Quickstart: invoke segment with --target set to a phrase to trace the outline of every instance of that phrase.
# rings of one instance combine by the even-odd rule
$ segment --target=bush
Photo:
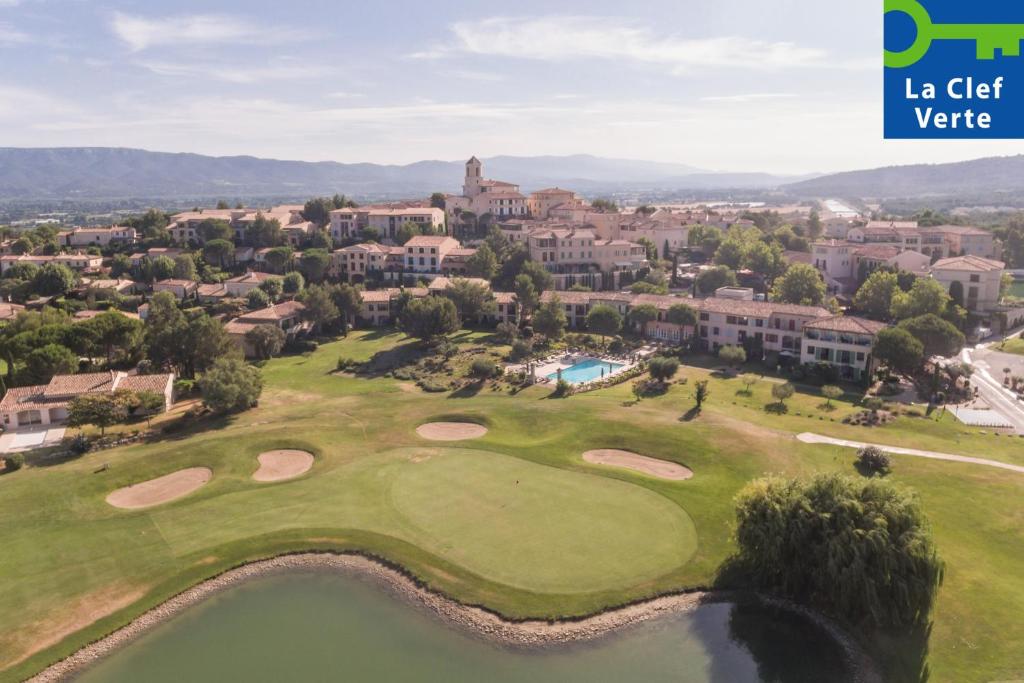
[[[294,339],[285,344],[285,350],[291,353],[295,353],[302,354],[315,352],[319,347],[318,342],[306,339]]]
[[[179,398],[188,398],[193,396],[196,391],[196,381],[189,379],[179,379],[174,382],[174,394]]]
[[[529,357],[533,352],[533,344],[531,340],[520,339],[513,342],[510,357],[515,360],[521,360]]]
[[[24,466],[25,460],[24,455],[17,453],[4,455],[4,460],[5,466],[4,471],[8,473],[18,471]]]
[[[651,359],[648,365],[648,369],[652,378],[662,383],[666,382],[676,374],[679,368],[679,361],[673,358],[656,357]]]
[[[424,391],[430,393],[441,393],[446,392],[450,389],[450,385],[429,379],[421,380],[416,384]]]
[[[77,455],[82,455],[90,451],[91,445],[90,441],[84,434],[80,433],[73,437],[70,444],[70,450]]]
[[[895,627],[902,628],[926,624],[943,575],[943,565],[936,552],[928,523],[915,496],[879,479],[856,479],[835,474],[818,476],[806,481],[770,477],[750,483],[737,497],[737,553],[733,564],[751,586],[811,605],[851,625],[866,629]]]
[[[485,358],[478,358],[471,363],[468,375],[480,381],[485,381],[499,375],[499,369],[496,364],[492,360]]]
[[[876,446],[867,446],[858,450],[857,457],[859,466],[861,470],[873,474],[884,474],[890,471],[891,459],[886,453]]]
[[[518,327],[514,324],[506,322],[502,322],[496,326],[496,335],[499,340],[506,344],[511,344],[517,340],[519,336],[519,332]]]
[[[561,378],[557,383],[554,391],[551,395],[557,398],[564,398],[572,395],[573,391],[573,385]]]
[[[337,361],[336,368],[337,371],[355,371],[362,365],[353,359],[344,357],[339,357]]]

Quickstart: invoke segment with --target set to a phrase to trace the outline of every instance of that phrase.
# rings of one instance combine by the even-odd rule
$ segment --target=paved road
[[[895,454],[980,465],[1004,469],[1024,474],[1024,466],[1015,465],[998,461],[967,456],[876,444],[839,439],[811,433],[801,433],[796,438],[802,442],[816,444],[826,444],[858,449],[868,446],[874,446],[884,451]]]
[[[971,378],[971,384],[978,389],[980,395],[1011,424],[1018,434],[1024,434],[1024,404],[1010,391],[1002,385],[1003,367],[1016,368],[1022,364],[1023,357],[1003,353],[995,351],[985,345],[980,345],[972,349],[966,347],[961,354],[961,360],[974,367],[975,371]]]

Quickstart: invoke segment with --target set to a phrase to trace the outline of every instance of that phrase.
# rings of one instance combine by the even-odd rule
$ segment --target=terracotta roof
[[[889,259],[901,254],[901,249],[897,246],[893,245],[877,244],[871,244],[857,247],[853,254],[869,258],[880,259]]]
[[[65,401],[51,400],[45,399],[43,395],[47,385],[39,385],[35,386],[17,387],[9,389],[0,402],[0,411],[6,412],[28,410],[37,410],[67,405]]]
[[[198,295],[206,297],[220,297],[227,296],[227,291],[226,286],[222,283],[218,284],[201,284],[198,288]]]
[[[177,279],[168,279],[156,282],[154,286],[182,287],[189,288],[197,285],[196,281]]]
[[[869,335],[874,336],[881,330],[889,327],[884,323],[852,316],[834,316],[806,323],[803,329],[816,329]]]
[[[14,318],[21,312],[25,310],[25,307],[20,305],[6,302],[0,302],[0,320],[9,320]]]
[[[988,231],[972,226],[941,225],[927,228],[927,230],[945,233],[980,236],[993,234]]]
[[[406,243],[405,247],[438,247],[443,245],[449,241],[457,243],[457,241],[450,237],[446,236],[415,236]]]
[[[252,322],[258,324],[268,322],[274,322],[301,314],[305,310],[305,306],[301,302],[295,301],[289,301],[247,313],[237,319],[237,321],[246,322]]]
[[[168,384],[173,383],[174,378],[174,374],[156,374],[152,375],[129,375],[121,380],[117,388],[136,392],[149,391],[162,394],[166,391]]]
[[[933,264],[932,270],[953,270],[958,271],[981,272],[1001,271],[1005,269],[1005,263],[972,255],[967,255],[942,259]]]
[[[101,373],[90,373],[74,375],[60,375],[53,377],[48,385],[44,388],[43,395],[47,398],[56,398],[79,395],[85,393],[97,393],[113,391],[119,380],[118,373],[110,371]]]
[[[396,296],[395,290],[364,290],[360,292],[360,296],[363,303],[386,303]]]
[[[278,277],[272,274],[254,271],[249,271],[244,274],[228,280],[226,282],[237,283],[261,283],[271,278]]]

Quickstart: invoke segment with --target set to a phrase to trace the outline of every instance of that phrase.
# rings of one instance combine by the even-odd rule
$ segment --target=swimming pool
[[[615,363],[589,358],[561,371],[561,378],[574,385],[586,383],[609,375],[623,368],[623,364]],[[558,372],[548,375],[548,379],[555,380],[559,379]]]

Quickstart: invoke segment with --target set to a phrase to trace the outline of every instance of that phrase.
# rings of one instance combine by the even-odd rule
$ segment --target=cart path
[[[999,468],[1024,474],[1024,466],[1016,465],[993,460],[960,455],[921,450],[833,438],[812,433],[802,433],[797,436],[798,441],[813,444],[827,444],[851,448],[861,448],[869,446],[874,446],[884,451],[895,454],[966,463]]]

